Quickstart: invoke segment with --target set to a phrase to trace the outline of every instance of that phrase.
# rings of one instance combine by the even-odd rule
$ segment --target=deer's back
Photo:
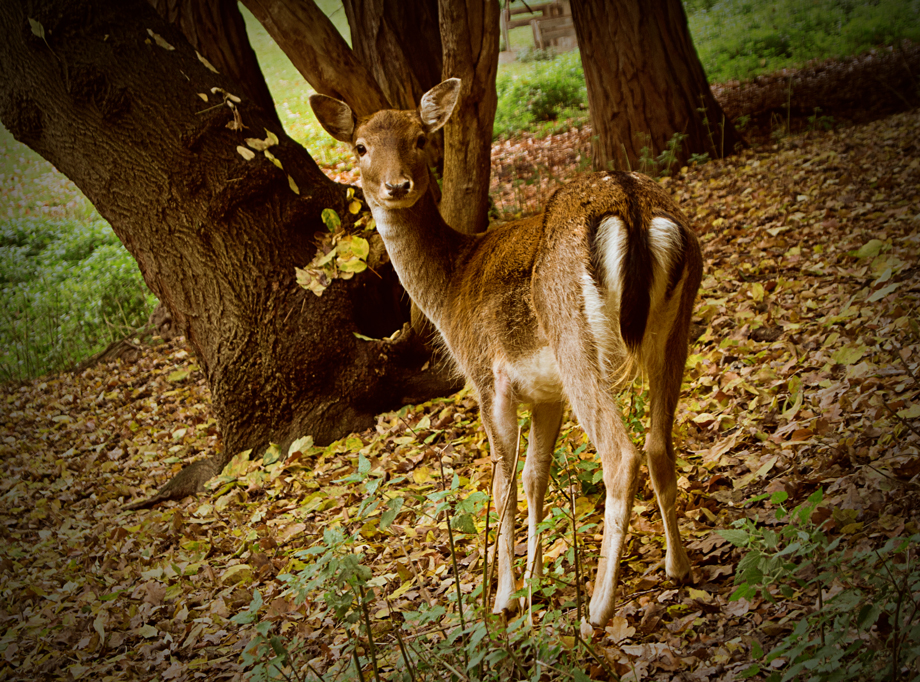
[[[545,213],[503,225],[479,236],[456,265],[457,278],[452,289],[452,333],[444,333],[448,344],[467,375],[476,383],[488,380],[498,364],[514,378],[522,398],[540,401],[562,396],[555,357],[566,354],[550,347],[559,334],[549,333],[552,326],[573,337],[598,333],[586,323],[586,282],[604,295],[612,283],[604,279],[622,274],[605,273],[598,233],[607,218],[618,218],[631,238],[643,238],[653,217],[663,217],[674,223],[679,231],[689,231],[686,220],[674,202],[655,182],[636,173],[594,173],[583,180],[560,188],[549,200]],[[615,310],[606,308],[598,313],[609,327],[619,322],[619,301]],[[647,273],[626,273],[634,279],[643,280],[632,284],[650,290],[652,274],[650,265]],[[673,270],[682,269],[682,263],[676,262]],[[548,316],[552,316],[556,324],[549,324]]]

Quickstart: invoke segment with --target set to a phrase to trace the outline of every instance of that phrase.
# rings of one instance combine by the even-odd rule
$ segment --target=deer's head
[[[384,110],[359,120],[348,105],[341,101],[324,95],[312,95],[308,100],[322,127],[334,138],[350,145],[355,153],[361,174],[364,194],[372,208],[375,204],[387,209],[410,208],[428,190],[429,180],[426,149],[429,136],[444,125],[453,111],[459,96],[460,79],[452,78],[441,83],[424,94],[416,111]]]

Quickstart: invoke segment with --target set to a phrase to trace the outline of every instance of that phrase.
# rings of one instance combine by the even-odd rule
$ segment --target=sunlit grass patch
[[[795,0],[768,2],[761,0],[687,0],[685,4],[693,40],[710,82],[752,78],[757,75],[802,65],[809,60],[839,57],[861,53],[881,45],[895,45],[905,38],[920,42],[920,4],[915,0],[816,0],[806,3]]]

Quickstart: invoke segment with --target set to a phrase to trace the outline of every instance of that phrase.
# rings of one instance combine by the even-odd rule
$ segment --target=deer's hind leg
[[[640,461],[640,455],[628,436],[614,397],[615,377],[608,367],[617,366],[619,358],[606,356],[613,353],[606,330],[610,324],[596,284],[587,272],[576,278],[568,271],[549,269],[534,290],[534,298],[541,324],[553,349],[564,391],[579,422],[596,448],[601,461],[606,492],[603,540],[594,589],[590,604],[589,619],[592,625],[603,626],[613,614],[620,562],[630,519]]]
[[[651,482],[657,498],[663,522],[667,545],[665,569],[668,576],[682,583],[690,573],[690,563],[681,540],[676,511],[677,486],[676,461],[672,431],[688,350],[689,307],[685,306],[661,316],[666,319],[670,317],[671,323],[658,332],[648,335],[643,348],[643,365],[649,381],[650,413],[650,426],[645,445]]]
[[[620,413],[615,404],[610,387],[602,380],[592,381],[593,377],[572,382],[574,388],[582,389],[577,393],[570,393],[572,406],[582,426],[597,449],[603,468],[603,478],[606,490],[603,539],[593,594],[590,602],[589,619],[592,625],[603,626],[613,614],[615,606],[615,594],[620,572],[620,562],[631,515],[640,460],[640,456],[626,432]]]

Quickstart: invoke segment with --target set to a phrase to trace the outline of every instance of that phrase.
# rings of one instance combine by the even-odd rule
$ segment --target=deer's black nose
[[[394,183],[384,182],[385,186],[390,196],[397,197],[405,195],[411,188],[411,180],[407,179],[403,181]]]

